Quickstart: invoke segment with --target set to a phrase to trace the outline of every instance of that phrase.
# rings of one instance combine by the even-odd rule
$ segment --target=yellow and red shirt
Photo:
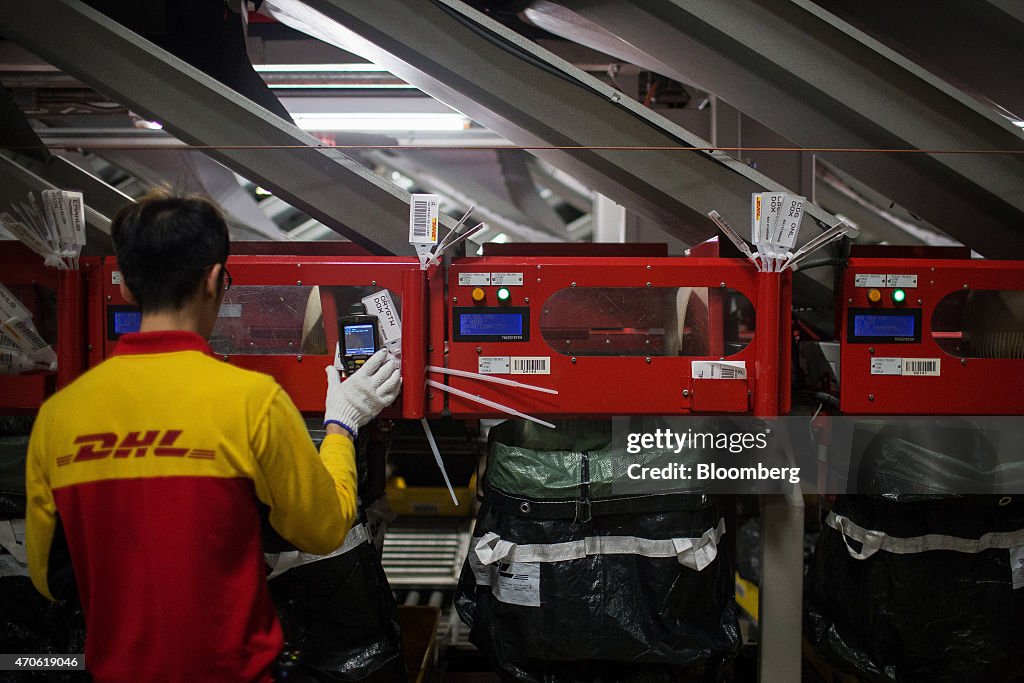
[[[318,454],[291,399],[271,377],[231,366],[212,357],[204,339],[187,331],[125,334],[111,357],[50,398],[40,409],[30,440],[26,476],[27,495],[26,540],[31,578],[36,588],[49,598],[65,596],[75,582],[87,621],[86,665],[97,681],[266,681],[283,644],[282,634],[268,589],[259,527],[263,505],[276,532],[303,551],[325,555],[340,546],[355,517],[356,483],[352,441],[340,435],[327,435]]]

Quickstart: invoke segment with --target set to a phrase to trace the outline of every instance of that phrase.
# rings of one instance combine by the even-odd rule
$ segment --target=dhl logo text
[[[130,432],[122,437],[112,432],[83,435],[76,437],[73,443],[78,446],[78,450],[72,454],[57,457],[57,466],[64,466],[74,462],[92,461],[113,458],[145,457],[151,453],[158,457],[184,457],[207,460],[215,460],[216,454],[214,450],[174,446],[184,431],[180,430],[151,430],[143,432]]]

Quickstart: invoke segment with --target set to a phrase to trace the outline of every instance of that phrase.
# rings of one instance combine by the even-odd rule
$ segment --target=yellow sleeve
[[[56,506],[44,463],[46,455],[44,419],[42,411],[34,424],[29,443],[26,464],[26,494],[27,498],[26,521],[26,549],[28,560],[30,577],[36,589],[51,601],[55,600],[49,582],[49,559],[57,523],[57,515]]]
[[[355,518],[357,489],[354,447],[351,441],[343,436],[331,435],[324,438],[319,457],[300,414],[289,397],[280,387],[276,387],[268,407],[257,424],[254,447],[256,462],[254,481],[257,497],[270,508],[269,521],[278,534],[302,551],[317,554],[327,554],[340,547]]]

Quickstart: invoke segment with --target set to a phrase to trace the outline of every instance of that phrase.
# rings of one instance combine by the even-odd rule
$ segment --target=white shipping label
[[[875,288],[886,287],[887,276],[883,274],[865,274],[861,273],[855,275],[854,283],[857,288]]]
[[[511,357],[511,374],[527,374],[532,375],[543,374],[545,375],[550,374],[550,357]]]
[[[903,359],[896,357],[872,357],[870,365],[870,374],[875,375],[903,375]]]
[[[362,299],[368,313],[378,317],[378,328],[382,344],[389,347],[396,347],[400,342],[402,334],[401,329],[401,321],[394,303],[388,290],[383,290]]]
[[[905,376],[940,376],[940,358],[904,358],[902,374]]]
[[[773,241],[780,220],[780,216],[782,209],[782,205],[786,195],[785,193],[765,193],[763,196],[762,217],[762,225],[760,229],[762,233],[764,240],[769,242]]]
[[[30,321],[20,320],[9,320],[0,324],[0,329],[9,337],[23,350],[27,353],[31,354],[47,347],[47,343],[41,338]]]
[[[0,283],[0,319],[9,320],[26,320],[31,318],[31,314],[12,293],[4,286]]]
[[[792,249],[796,242],[801,223],[805,198],[797,196],[787,195],[782,205],[776,228],[773,232],[771,242],[787,249]]]
[[[898,288],[916,288],[918,285],[918,276],[915,274],[890,274],[886,276],[886,284],[883,286]]]
[[[493,595],[498,600],[505,603],[533,607],[541,607],[540,594],[540,564],[536,562],[530,563],[512,563],[498,562],[497,567],[497,576],[492,588]]]
[[[111,274],[111,285],[120,285],[123,280],[121,271],[117,270],[113,270]]]
[[[469,286],[476,287],[489,286],[491,283],[491,277],[490,273],[464,272],[458,274],[458,284],[461,286]]]
[[[504,356],[497,357],[489,356],[482,356],[478,358],[478,372],[481,374],[510,374],[510,357]]]
[[[71,218],[74,235],[74,244],[81,245],[86,245],[85,212],[84,198],[82,192],[69,192],[65,191],[64,194],[68,199],[69,213]]]
[[[1024,546],[1010,550],[1010,562],[1012,582],[1012,586],[1014,590],[1024,587]]]
[[[61,247],[68,247],[74,244],[74,232],[73,221],[69,211],[70,207],[64,192],[57,190],[47,190],[42,192],[44,205],[50,213],[50,219],[55,228]]]
[[[490,274],[491,285],[498,286],[522,286],[524,282],[524,275],[520,272],[495,272]]]
[[[747,374],[745,361],[691,361],[691,375],[693,379],[747,379]]]
[[[439,198],[436,194],[412,194],[410,205],[409,234],[409,242],[413,244],[436,244],[438,233],[438,220]]]
[[[218,317],[223,318],[240,318],[242,315],[243,305],[239,303],[233,303],[231,304],[222,304],[219,311]]]
[[[763,241],[761,235],[762,201],[762,193],[752,193],[751,198],[751,243],[758,244]]]

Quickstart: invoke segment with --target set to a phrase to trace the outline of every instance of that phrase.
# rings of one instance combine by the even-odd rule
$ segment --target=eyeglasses
[[[223,291],[227,291],[232,287],[233,279],[225,264],[221,264],[222,266],[222,273],[224,280],[224,286]],[[216,264],[211,264],[207,266],[206,265],[206,269],[212,269]]]

